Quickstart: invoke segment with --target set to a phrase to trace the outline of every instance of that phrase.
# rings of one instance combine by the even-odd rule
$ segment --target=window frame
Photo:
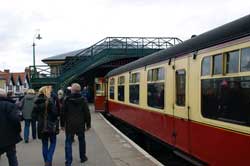
[[[123,75],[119,76],[118,75],[117,84],[117,100],[121,102],[125,102],[125,92],[126,94],[125,89],[125,85],[126,77]],[[122,87],[123,87],[123,100],[120,100],[119,95],[119,88]]]
[[[111,100],[115,100],[115,78],[113,77],[109,79],[109,99]],[[110,91],[112,87],[113,89],[113,98],[111,98]]]
[[[147,82],[146,81],[147,88],[147,98],[146,102],[148,107],[159,110],[163,111],[166,107],[166,74],[167,72],[165,66],[156,66],[158,67],[150,68],[145,72],[147,72],[147,80],[146,78]],[[163,106],[162,108],[158,107],[153,107],[149,105],[148,94],[149,93],[148,88],[149,84],[163,84],[163,88],[164,92],[163,97]],[[162,69],[163,71],[163,79],[159,79],[159,70]],[[157,78],[158,79],[154,80],[154,71],[158,71],[156,72],[157,74]],[[148,73],[150,72],[153,74],[150,77],[151,78],[149,81],[149,75]]]
[[[212,75],[213,65],[213,60],[212,56],[206,56],[202,58],[201,63],[201,72],[200,76],[203,77],[211,76]],[[209,64],[210,62],[209,69],[209,74],[203,75],[202,71],[203,72],[202,68],[203,70],[203,63],[205,59],[209,59],[210,60]]]
[[[176,106],[181,107],[186,107],[187,103],[186,104],[187,100],[187,96],[186,98],[187,92],[187,79],[186,75],[187,77],[187,72],[185,68],[181,68],[183,69],[179,69],[175,71],[175,102]],[[184,91],[185,95],[184,93],[184,105],[179,105],[177,101],[178,101],[177,92],[178,92],[177,88],[178,90],[177,81],[177,73],[181,71],[184,71],[185,80],[184,84],[185,83],[184,89],[185,87]]]
[[[223,75],[225,70],[224,67],[224,53],[219,53],[221,54],[212,55],[212,75]],[[221,64],[221,73],[214,73],[215,71],[215,67],[214,69],[215,64],[214,66],[215,62],[214,64],[215,60],[214,62],[216,56],[221,56],[222,57]]]
[[[241,72],[240,71],[240,67],[241,63],[240,65],[241,58],[240,54],[241,56],[241,54],[240,50],[242,49],[238,49],[236,50],[228,51],[223,53],[224,58],[225,60],[224,65],[225,67],[223,68],[225,68],[223,73],[225,74],[223,75],[228,74],[233,74]],[[231,52],[238,52],[238,65],[237,63],[238,67],[237,65],[237,71],[235,72],[229,72],[229,70],[228,65],[229,67],[228,63],[228,59],[229,53],[233,53]]]
[[[225,122],[229,124],[230,125],[239,125],[242,127],[249,127],[250,125],[250,121],[244,122],[237,119],[234,119],[230,118],[230,114],[236,113],[235,111],[231,112],[225,111],[222,115],[221,111],[215,111],[213,112],[209,111],[209,112],[205,110],[203,104],[207,102],[202,100],[204,100],[203,97],[204,94],[202,85],[204,81],[213,81],[213,85],[215,83],[220,83],[215,81],[219,80],[222,84],[223,81],[225,81],[229,83],[224,85],[227,86],[228,86],[230,91],[234,93],[233,88],[236,88],[230,86],[231,82],[235,82],[234,78],[235,79],[244,82],[250,82],[250,76],[242,75],[243,76],[239,76],[221,77],[217,77],[209,79],[201,79],[200,81],[201,86],[200,95],[200,113],[201,117],[206,119],[213,120],[214,120],[220,123],[222,122],[225,123]],[[219,110],[223,110],[224,108],[228,108],[226,109],[229,110],[233,107],[223,107],[223,103],[222,105],[219,101],[220,99],[219,98],[217,102],[213,101],[210,105],[217,103],[217,104],[216,108]],[[222,93],[221,90],[218,90],[219,87],[217,85],[216,87],[212,87],[216,89],[215,92],[214,97],[219,95],[216,93],[220,93],[220,97]],[[226,104],[228,105],[233,102],[228,102],[225,100],[221,100]],[[228,100],[229,99],[228,96],[234,97],[233,96],[235,95],[230,95],[226,94],[225,96]],[[244,80],[244,78],[246,78],[248,77],[249,79]],[[237,118],[239,117],[237,116],[232,116]],[[239,100],[237,101],[241,101],[243,100]],[[224,94],[226,93],[224,92],[223,92]],[[220,107],[217,107],[219,106],[220,104]],[[217,115],[214,114],[217,113]],[[244,107],[247,108],[249,107]]]
[[[141,76],[140,72],[132,72],[134,73],[129,73],[129,103],[132,104],[140,105],[140,79],[141,81],[140,74]],[[130,98],[131,96],[130,91],[131,93],[130,88],[132,86],[136,86],[138,85],[139,87],[139,91],[138,96],[139,94],[138,99],[138,103],[132,102],[131,103],[131,98]],[[135,75],[135,79],[133,79],[133,75]],[[138,75],[139,79],[137,81],[137,77]]]
[[[248,75],[248,71],[250,74],[250,69],[245,71],[242,71],[242,64],[243,50],[248,49],[249,54],[245,54],[248,55],[250,58],[250,48],[249,46],[247,47],[239,47],[239,48],[218,52],[220,53],[214,54],[206,55],[201,58],[202,59],[200,62],[200,84],[200,94],[199,98],[200,106],[200,113],[201,117],[210,121],[216,121],[216,125],[217,124],[224,122],[229,123],[226,125],[239,125],[242,127],[249,127],[250,125],[249,126],[236,123],[232,122],[235,120],[226,120],[222,118],[214,119],[209,117],[203,116],[202,109],[202,82],[203,80],[218,79],[227,79],[241,77],[247,77]],[[234,52],[238,52],[238,65],[237,72],[228,72],[227,66],[228,64],[228,57],[229,53]],[[213,58],[217,55],[222,55],[222,74],[214,74],[214,62]],[[202,75],[202,63],[205,58],[208,58],[206,57],[210,57],[212,61],[210,70],[210,75]]]
[[[239,72],[242,73],[246,72],[250,72],[250,70],[242,71],[242,67],[241,66],[242,62],[241,64],[242,57],[243,53],[242,55],[243,49],[249,49],[250,51],[250,47],[244,47],[246,48],[241,48],[239,52],[240,52],[239,66]]]

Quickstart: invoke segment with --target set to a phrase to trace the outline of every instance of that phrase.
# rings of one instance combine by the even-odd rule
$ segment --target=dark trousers
[[[23,120],[25,121],[24,132],[24,140],[27,141],[29,140],[30,126],[31,123],[32,132],[32,135],[33,139],[36,139],[36,121],[34,120],[28,119]]]
[[[66,133],[65,148],[65,156],[66,160],[65,165],[67,166],[71,166],[73,160],[72,153],[72,143],[74,136],[75,135],[69,134]],[[84,161],[86,157],[86,147],[85,138],[85,134],[84,132],[82,133],[76,135],[78,135],[79,145],[79,153],[81,161]]]
[[[50,135],[46,137],[42,138],[42,150],[43,154],[44,162],[47,162],[52,163],[54,153],[56,146],[56,135],[54,134],[52,135]],[[49,144],[50,141],[50,146]]]
[[[9,165],[10,166],[18,166],[18,163],[16,153],[16,146],[14,145],[13,145],[0,149],[0,154],[5,153],[6,153],[8,159]]]

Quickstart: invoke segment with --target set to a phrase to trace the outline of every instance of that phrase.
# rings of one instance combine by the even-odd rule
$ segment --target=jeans
[[[46,137],[42,138],[42,150],[44,161],[44,162],[48,162],[52,163],[53,157],[54,152],[56,147],[56,135],[54,134],[52,135],[50,135]],[[49,140],[50,142],[50,147],[49,144]]]
[[[6,152],[9,164],[9,166],[18,166],[18,163],[16,153],[16,147],[15,145],[11,145],[11,146],[6,147],[0,150],[2,152]]]
[[[36,121],[34,120],[29,119],[25,119],[24,134],[24,140],[26,141],[30,140],[29,139],[30,123],[32,127],[32,135],[33,139],[36,139]]]
[[[72,153],[72,141],[74,137],[74,135],[70,134],[66,134],[65,147],[65,153],[66,163],[65,161],[66,166],[71,166],[73,160]],[[86,147],[85,138],[85,134],[84,132],[79,134],[78,133],[79,147],[79,153],[81,161],[85,161],[84,160],[86,157]]]

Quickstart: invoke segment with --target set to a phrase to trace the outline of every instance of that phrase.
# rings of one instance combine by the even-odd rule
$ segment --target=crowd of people
[[[61,130],[65,133],[65,166],[71,166],[73,160],[72,153],[72,144],[75,135],[78,136],[80,161],[83,163],[88,160],[86,153],[85,132],[91,128],[91,118],[89,109],[86,100],[86,96],[82,95],[81,86],[74,82],[66,91],[60,90],[56,93],[53,90],[51,86],[47,86],[41,87],[37,93],[32,89],[27,90],[25,96],[18,102],[16,102],[9,97],[4,90],[0,90],[0,132],[5,134],[0,136],[0,155],[6,153],[10,166],[18,166],[18,162],[16,152],[16,144],[23,140],[27,144],[29,143],[30,125],[32,129],[32,139],[40,139],[42,144],[42,154],[45,166],[52,166],[53,157],[57,141],[57,136]],[[21,132],[21,120],[24,120],[23,139]]]

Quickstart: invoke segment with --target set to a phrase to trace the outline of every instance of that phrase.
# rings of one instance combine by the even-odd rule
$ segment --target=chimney
[[[6,73],[10,73],[10,70],[8,69],[4,69],[5,74]]]
[[[29,67],[26,67],[25,70],[25,75],[29,77],[27,78],[30,78],[31,71]]]
[[[190,37],[193,38],[197,36],[197,35],[194,34]]]
[[[27,66],[25,69],[25,73],[30,73],[30,70]]]

